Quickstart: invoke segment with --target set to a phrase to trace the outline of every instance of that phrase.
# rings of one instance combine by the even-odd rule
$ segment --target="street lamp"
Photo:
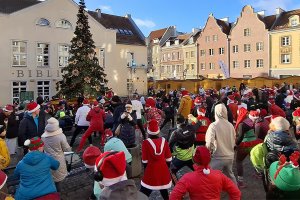
[[[186,77],[187,69],[184,69],[183,72],[183,79],[186,80]]]

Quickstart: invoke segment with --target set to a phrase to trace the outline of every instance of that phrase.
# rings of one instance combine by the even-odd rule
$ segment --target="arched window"
[[[46,19],[44,18],[40,18],[37,22],[36,24],[42,26],[50,26],[50,22]]]
[[[57,21],[55,25],[56,25],[57,28],[72,29],[72,24],[68,21],[63,19],[58,21]]]

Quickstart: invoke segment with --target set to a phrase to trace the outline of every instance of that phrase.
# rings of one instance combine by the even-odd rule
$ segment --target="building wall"
[[[194,79],[198,77],[198,70],[197,65],[198,67],[197,58],[197,53],[198,55],[197,49],[197,45],[195,44],[189,44],[182,47],[183,51],[184,61],[184,69],[186,69],[186,79]],[[195,53],[192,53],[193,52]],[[193,54],[195,55],[192,55]]]
[[[242,78],[245,76],[252,76],[252,78],[260,76],[269,76],[269,52],[268,31],[265,26],[264,22],[263,22],[258,18],[258,14],[254,12],[253,8],[250,6],[245,6],[242,11],[241,16],[238,18],[237,23],[231,31],[230,38],[231,39],[230,44],[230,76],[236,78]],[[244,44],[251,44],[251,52],[244,52]],[[263,49],[259,51],[255,48],[258,42],[263,43]],[[257,67],[257,60],[262,58],[263,62],[263,67]],[[250,68],[245,68],[244,66],[245,60],[250,60]],[[250,30],[250,36],[244,36],[244,32],[245,28]],[[236,53],[233,52],[233,46],[238,45],[238,52]],[[238,62],[239,66],[240,67],[234,68],[233,62]]]
[[[282,31],[275,31],[270,32],[271,52],[271,76],[280,78],[285,76],[292,75],[300,75],[300,47],[299,49],[300,43],[300,28],[295,28],[297,29],[290,29]],[[290,36],[291,40],[291,45],[287,46],[282,46],[281,43],[281,38],[285,36]],[[281,55],[284,54],[288,54],[292,57],[289,64],[285,64],[281,62]]]
[[[162,46],[161,55],[161,61],[160,65],[161,79],[174,78],[179,79],[183,79],[183,68],[184,70],[183,63],[183,59],[184,61],[182,47],[179,45],[175,45],[177,46],[163,47]],[[172,55],[174,53],[174,58],[173,60]],[[168,58],[168,53],[170,56],[169,60]],[[165,56],[165,61],[164,58],[164,54]]]
[[[152,64],[154,68],[154,78],[156,79],[160,79],[160,70],[161,54],[161,46],[160,48],[159,44],[153,44],[152,49]]]
[[[197,40],[197,42],[199,45],[198,51],[199,57],[199,63],[198,63],[200,67],[201,68],[201,63],[204,63],[206,69],[200,69],[200,75],[210,78],[215,78],[219,75],[223,76],[223,73],[219,66],[218,62],[223,61],[229,68],[228,57],[228,42],[227,35],[222,31],[220,26],[217,24],[216,20],[213,16],[209,16],[205,27]],[[219,48],[224,48],[225,51],[223,55],[219,55]],[[209,49],[214,49],[214,55],[209,55]],[[209,69],[209,63],[213,63],[215,68],[213,69]],[[217,35],[218,39],[217,41],[213,41],[213,35]],[[201,50],[205,50],[205,55],[201,57]],[[206,41],[206,37],[210,38],[209,42]]]

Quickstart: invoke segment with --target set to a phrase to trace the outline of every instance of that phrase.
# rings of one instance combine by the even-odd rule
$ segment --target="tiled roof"
[[[181,40],[185,40],[189,38],[190,38],[191,34],[181,34],[183,35],[179,35],[178,34],[177,39]]]
[[[0,13],[9,14],[23,9],[37,4],[40,3],[41,3],[41,1],[35,0],[0,0]]]
[[[163,29],[156,30],[151,32],[149,35],[150,41],[151,41],[156,38],[159,39],[161,39],[165,32],[166,32],[167,28],[163,28]]]
[[[269,15],[271,16],[267,16],[263,18],[263,22],[265,23],[267,29],[270,30],[272,27],[276,19],[276,15]]]
[[[101,13],[101,17],[98,17],[98,13],[94,11],[88,11],[89,14],[96,20],[106,28],[109,29],[113,29],[117,30],[116,41],[119,44],[130,44],[141,45],[145,45],[145,41],[141,38],[140,37],[137,30],[136,30],[134,26],[127,17],[124,17],[106,14],[105,13]]]
[[[289,18],[294,15],[298,15],[300,18],[300,9],[296,9],[298,10],[294,10],[285,12],[282,13],[276,22],[276,24],[275,24],[273,29],[276,30],[284,29],[289,28]]]
[[[231,23],[228,23],[224,21],[217,19],[216,18],[217,23],[222,29],[223,32],[228,35],[230,33],[231,27]]]

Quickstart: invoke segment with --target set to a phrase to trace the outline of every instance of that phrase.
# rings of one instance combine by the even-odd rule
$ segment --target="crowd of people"
[[[156,92],[150,87],[147,98],[134,93],[129,99],[110,94],[92,101],[79,96],[76,106],[68,105],[67,101],[61,100],[57,108],[38,97],[36,101],[18,105],[7,105],[0,111],[0,169],[5,171],[18,149],[22,149],[23,157],[16,166],[13,176],[20,181],[14,196],[8,194],[6,185],[7,175],[1,170],[0,177],[0,198],[28,200],[33,199],[60,199],[63,183],[68,174],[64,152],[83,152],[82,159],[86,167],[94,172],[94,190],[89,199],[148,199],[152,191],[160,191],[162,199],[178,200],[188,196],[191,199],[220,199],[223,191],[227,192],[231,199],[241,199],[241,189],[248,187],[244,179],[243,161],[249,156],[254,168],[253,173],[264,184],[266,191],[266,199],[298,199],[300,194],[299,147],[297,141],[300,137],[300,89],[284,83],[273,87],[249,88],[242,83],[239,88],[227,86],[219,90],[200,87],[198,92],[193,94],[184,89],[167,92],[163,90]],[[141,180],[139,189],[129,175],[135,158],[131,153],[133,149],[137,149],[141,155],[139,162],[143,164],[144,171]],[[64,133],[66,127],[75,125],[72,137],[69,143]],[[177,177],[177,172],[185,166],[191,171],[181,177]],[[100,144],[93,146],[92,135],[100,136]],[[79,145],[75,147],[77,136],[83,133]],[[166,134],[160,131],[169,123]],[[237,166],[237,177],[233,171],[233,165]],[[85,146],[88,138],[90,146]]]

